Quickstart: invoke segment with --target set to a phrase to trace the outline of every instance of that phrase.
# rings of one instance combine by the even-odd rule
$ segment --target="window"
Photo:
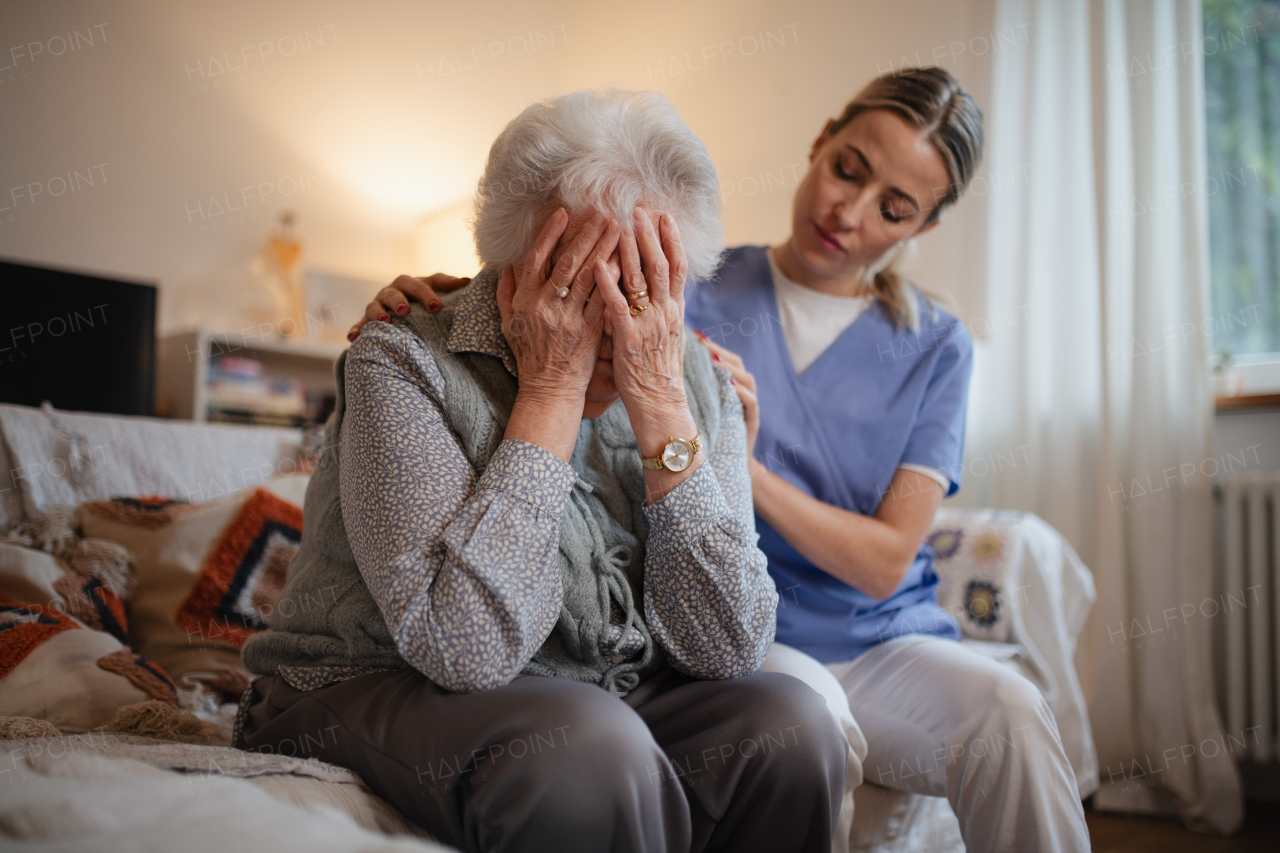
[[[1280,0],[1204,0],[1203,8],[1207,157],[1207,190],[1214,341],[1214,352],[1241,362],[1280,361]]]

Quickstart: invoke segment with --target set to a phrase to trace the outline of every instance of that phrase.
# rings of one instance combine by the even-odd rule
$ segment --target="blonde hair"
[[[983,148],[983,114],[969,94],[948,71],[935,67],[925,68],[906,68],[880,76],[865,86],[847,105],[827,134],[832,137],[860,114],[875,109],[889,110],[899,115],[926,136],[943,158],[949,177],[948,188],[924,224],[935,222],[946,209],[956,203],[973,178],[981,159]],[[917,290],[933,306],[938,299],[921,291],[894,269],[897,252],[890,251],[880,265],[869,269],[870,284],[877,299],[890,313],[899,326],[918,332],[920,320],[918,306],[912,292]]]

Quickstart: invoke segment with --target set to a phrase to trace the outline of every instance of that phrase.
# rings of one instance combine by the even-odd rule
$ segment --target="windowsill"
[[[1220,397],[1215,398],[1215,412],[1253,410],[1271,408],[1280,408],[1280,393],[1271,393],[1267,394],[1255,394]]]
[[[1214,376],[1215,398],[1215,407],[1218,411],[1240,409],[1251,409],[1277,406],[1276,398],[1280,396],[1280,353],[1256,353],[1235,357],[1226,374],[1216,371]]]

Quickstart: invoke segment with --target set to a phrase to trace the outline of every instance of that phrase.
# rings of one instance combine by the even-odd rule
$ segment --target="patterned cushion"
[[[108,633],[124,644],[128,643],[127,620],[124,601],[96,578],[86,578],[72,572],[67,572],[54,583],[54,589],[65,599],[67,612],[90,628]]]
[[[301,506],[309,476],[292,476],[277,479],[216,502],[200,504],[153,498],[122,498],[82,504],[75,514],[86,536],[113,540],[132,554],[135,589],[128,606],[130,644],[186,688],[201,682],[216,690],[242,682],[239,648],[253,632],[264,629],[263,612],[268,612],[283,585],[284,574],[300,536],[302,520]]]
[[[59,632],[80,627],[74,620],[52,608],[37,604],[22,602],[0,594],[0,680],[19,666],[38,645]]]
[[[0,716],[28,717],[48,721],[64,732],[84,732],[110,721],[119,708],[152,698],[176,704],[176,688],[160,667],[123,645],[124,603],[95,579],[78,576],[46,552],[9,544],[0,544]]]
[[[153,496],[140,498],[118,497],[108,501],[95,502],[87,505],[92,507],[95,514],[128,524],[149,529],[157,529],[199,511],[202,506],[182,500]]]
[[[1011,642],[1009,608],[1018,591],[1007,588],[1009,566],[1021,541],[1010,531],[1024,513],[986,510],[943,509],[939,511],[926,541],[935,552],[935,570],[939,576],[938,601],[959,622],[965,638],[1005,643]]]
[[[100,658],[96,662],[101,669],[124,676],[133,684],[154,699],[177,705],[176,687],[166,673],[157,665],[127,647]]]
[[[176,623],[195,634],[224,637],[238,649],[255,632],[268,629],[265,620],[284,586],[287,569],[300,544],[303,521],[302,510],[263,489],[257,489],[243,506],[207,559],[190,593],[178,611]]]
[[[111,721],[120,708],[148,700],[152,695],[135,684],[135,679],[113,667],[117,653],[134,654],[110,635],[76,626],[72,629],[62,629],[48,636],[29,650],[23,659],[0,680],[0,716],[29,717],[49,722],[65,733],[90,731]],[[0,644],[6,643],[10,631],[0,635]]]

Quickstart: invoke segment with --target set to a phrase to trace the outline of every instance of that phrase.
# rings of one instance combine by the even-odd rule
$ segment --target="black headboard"
[[[155,359],[156,286],[0,261],[0,402],[37,406],[47,398],[57,409],[135,415],[152,415]]]

